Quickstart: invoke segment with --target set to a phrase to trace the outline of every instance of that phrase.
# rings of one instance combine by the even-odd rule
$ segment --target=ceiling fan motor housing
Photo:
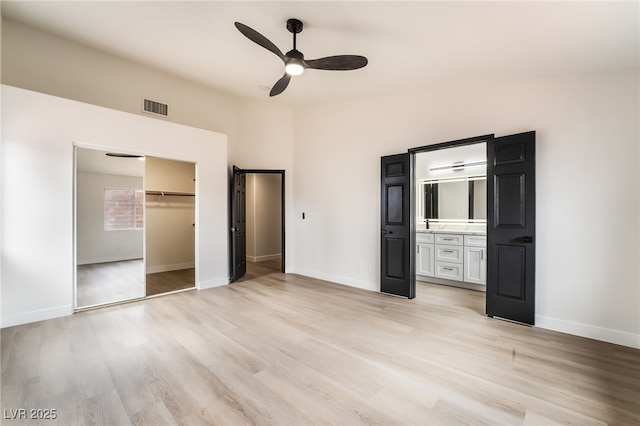
[[[288,58],[292,58],[302,60],[304,59],[304,57],[303,53],[294,48],[294,49],[291,50],[287,52],[285,56]]]
[[[303,24],[300,20],[293,18],[291,18],[287,20],[287,30],[292,33],[296,34],[300,33],[303,29]]]

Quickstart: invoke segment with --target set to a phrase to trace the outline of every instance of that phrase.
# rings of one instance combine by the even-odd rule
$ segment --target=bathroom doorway
[[[452,229],[422,230],[429,238],[422,239],[421,244],[433,246],[429,260],[435,260],[430,266],[435,276],[446,274],[449,280],[465,281],[467,265],[467,245],[475,254],[470,270],[477,272],[484,265],[486,288],[486,315],[534,325],[535,315],[535,230],[536,226],[535,179],[535,151],[536,131],[531,131],[498,137],[489,135],[410,149],[406,153],[381,156],[381,271],[380,292],[410,298],[415,298],[417,251],[422,251],[422,247],[416,244],[418,235],[416,211],[415,153],[439,150],[486,141],[486,235],[460,235]],[[431,171],[460,168],[463,164],[458,163],[435,167]],[[423,188],[424,198],[434,198],[435,190]],[[433,211],[433,199],[430,205],[425,201],[425,212]]]
[[[486,231],[487,217],[486,142],[479,141],[475,143],[434,150],[421,151],[414,154],[416,238],[416,280],[426,282],[486,292]]]

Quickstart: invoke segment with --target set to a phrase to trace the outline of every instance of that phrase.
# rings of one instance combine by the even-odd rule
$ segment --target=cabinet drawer
[[[459,234],[436,234],[435,239],[435,244],[458,245],[463,245],[463,235]]]
[[[416,233],[416,242],[419,243],[433,243],[434,241],[434,235],[431,233]]]
[[[463,263],[463,246],[457,246],[436,244],[435,247],[435,261],[441,261],[457,263]]]
[[[465,235],[464,238],[464,245],[467,246],[482,247],[486,247],[486,235]]]
[[[435,264],[435,277],[440,278],[459,281],[462,281],[463,275],[463,265],[461,264],[446,262],[440,262],[436,261]]]

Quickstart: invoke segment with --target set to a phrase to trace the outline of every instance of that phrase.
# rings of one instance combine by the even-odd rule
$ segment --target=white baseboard
[[[280,260],[281,258],[281,254],[271,254],[273,255],[253,256],[248,256],[246,257],[247,261],[254,263],[272,260]]]
[[[640,334],[636,334],[627,332],[557,319],[539,315],[535,315],[535,326],[541,328],[592,339],[625,346],[640,349]],[[301,275],[372,291],[379,291],[378,285],[373,283],[310,270],[302,268],[294,268],[289,272]]]
[[[133,255],[127,256],[120,255],[116,256],[111,256],[95,258],[90,258],[78,259],[77,264],[78,266],[92,264],[106,263],[123,261],[136,260],[141,260],[144,258],[140,255],[131,254]]]
[[[310,270],[301,268],[295,268],[291,272],[297,274],[332,282],[334,283],[346,285],[366,290],[378,292],[380,287],[377,283],[373,283],[366,281],[330,274]]]
[[[229,280],[226,276],[225,278],[219,278],[211,280],[201,281],[197,284],[197,289],[199,290],[203,290],[222,286],[227,285],[229,284]]]
[[[0,328],[4,328],[41,321],[67,316],[73,314],[73,305],[64,305],[56,307],[33,311],[15,314],[3,315],[1,321]]]
[[[572,322],[539,315],[535,315],[535,326],[546,329],[606,342],[630,347],[640,349],[640,334],[636,334],[617,330],[594,326],[586,324]]]
[[[147,274],[165,272],[177,270],[193,268],[195,267],[195,262],[186,262],[184,263],[172,264],[168,265],[148,266],[146,270]]]

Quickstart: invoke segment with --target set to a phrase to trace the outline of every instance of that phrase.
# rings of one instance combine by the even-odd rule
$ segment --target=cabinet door
[[[416,274],[421,276],[434,277],[434,244],[429,244],[417,243],[416,264]]]
[[[479,247],[465,247],[464,252],[464,281],[469,283],[484,284],[486,283],[486,261],[485,248]]]

